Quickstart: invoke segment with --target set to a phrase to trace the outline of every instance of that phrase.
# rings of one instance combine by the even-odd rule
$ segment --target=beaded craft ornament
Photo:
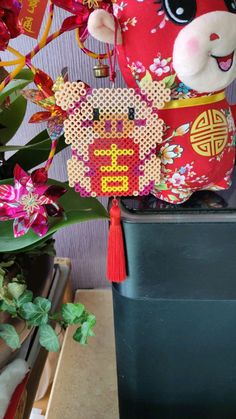
[[[56,103],[63,111],[67,111],[69,117],[64,122],[65,143],[71,144],[72,152],[72,157],[68,162],[68,169],[69,185],[83,196],[109,196],[146,195],[150,193],[156,183],[160,183],[160,160],[156,153],[157,146],[162,140],[164,121],[158,117],[158,109],[163,108],[170,99],[170,90],[166,88],[165,82],[155,82],[143,84],[141,88],[98,88],[86,88],[84,83],[80,82],[66,83],[61,90],[55,93]]]

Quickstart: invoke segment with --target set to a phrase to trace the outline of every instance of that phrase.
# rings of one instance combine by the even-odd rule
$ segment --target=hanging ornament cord
[[[48,159],[45,166],[45,171],[46,169],[47,173],[52,164],[56,151],[58,141],[57,139],[52,141],[51,148]]]
[[[107,50],[107,55],[109,63],[110,71],[110,80],[112,83],[113,84],[112,86],[113,88],[115,83],[116,77],[116,73],[117,55],[117,43],[118,27],[118,23],[116,18],[114,16],[115,26],[114,45],[114,50],[112,51],[111,52],[109,44],[106,44]]]
[[[110,224],[108,237],[107,260],[107,269],[106,274],[109,281],[118,283],[123,282],[126,278],[126,261],[124,243],[124,239],[121,221],[121,212],[118,201],[115,196],[112,201],[112,205],[110,209]],[[113,62],[112,59],[112,54],[111,56],[109,45],[107,45],[109,63],[110,67],[110,80],[114,86],[116,75],[116,54],[117,38],[118,24],[115,18],[115,40],[114,45]]]

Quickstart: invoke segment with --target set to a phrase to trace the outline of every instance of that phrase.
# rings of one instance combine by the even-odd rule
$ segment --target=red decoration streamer
[[[127,275],[126,272],[126,260],[125,255],[123,233],[121,223],[121,213],[117,199],[113,199],[112,204],[110,211],[110,226],[108,238],[107,264],[107,279],[110,281],[119,283],[124,281]]]

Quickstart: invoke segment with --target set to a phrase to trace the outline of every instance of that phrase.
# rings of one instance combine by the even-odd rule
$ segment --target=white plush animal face
[[[132,86],[132,79],[127,72],[127,60],[135,69],[139,64],[138,73],[147,71],[151,72],[153,79],[163,79],[176,73],[178,80],[190,88],[200,93],[217,91],[226,88],[236,77],[236,0],[129,0],[125,1],[117,0],[114,9],[120,26],[117,38],[120,45],[119,58],[119,63],[128,84]],[[113,42],[115,29],[113,16],[103,10],[97,10],[91,14],[88,26],[90,33],[99,40],[107,42]]]
[[[199,16],[183,28],[179,33],[175,41],[173,53],[173,66],[180,80],[189,87],[200,92],[209,92],[222,89],[229,85],[236,77],[236,15],[225,11],[215,11]]]

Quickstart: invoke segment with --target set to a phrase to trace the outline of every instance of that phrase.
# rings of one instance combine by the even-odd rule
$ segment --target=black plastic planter
[[[113,286],[113,292],[120,415],[120,419],[235,419],[236,415],[236,188],[217,194],[210,192],[197,193],[185,206],[169,206],[151,199],[123,199],[123,223],[126,245],[129,276],[125,283]]]

